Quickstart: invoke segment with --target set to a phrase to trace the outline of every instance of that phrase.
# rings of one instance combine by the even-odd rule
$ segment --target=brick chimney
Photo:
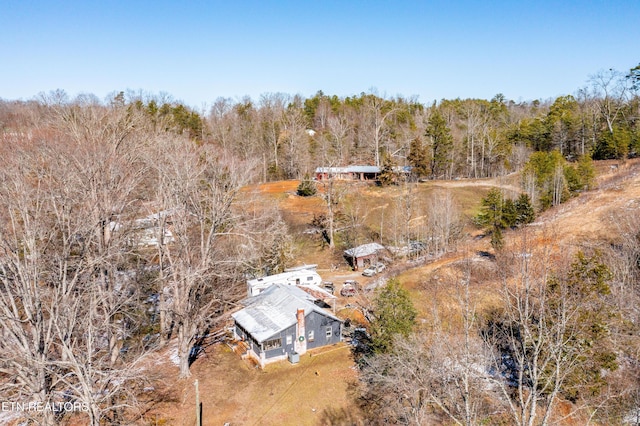
[[[295,350],[298,354],[304,354],[307,349],[306,335],[305,328],[305,316],[304,309],[297,309],[296,317],[297,321],[296,333]]]

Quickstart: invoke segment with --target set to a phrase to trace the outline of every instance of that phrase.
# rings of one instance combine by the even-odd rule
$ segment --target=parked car
[[[352,280],[348,280],[344,282],[340,291],[341,296],[348,297],[355,296],[357,292],[358,287],[358,283],[356,281]]]
[[[385,265],[381,263],[376,263],[378,264],[372,265],[370,266],[363,271],[362,275],[369,277],[370,277],[385,270],[386,266]]]
[[[360,290],[360,285],[357,281],[353,280],[346,280],[345,279],[344,284],[348,284],[352,286],[357,290]]]
[[[335,290],[335,287],[333,282],[325,281],[322,283],[322,287],[323,289],[331,294],[334,294]]]

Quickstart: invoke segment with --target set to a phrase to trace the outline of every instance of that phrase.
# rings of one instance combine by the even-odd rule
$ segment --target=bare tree
[[[459,208],[450,191],[437,191],[429,196],[426,207],[427,211],[427,237],[429,250],[437,255],[445,252],[453,247],[460,237],[463,225],[460,214]]]
[[[48,195],[40,188],[40,182],[46,179],[46,168],[37,167],[43,163],[36,153],[28,151],[28,146],[13,145],[17,153],[3,156],[3,164],[0,191],[2,229],[0,267],[0,317],[2,321],[2,332],[3,344],[0,348],[0,374],[3,378],[0,389],[3,395],[19,400],[26,397],[42,404],[50,403],[55,399],[56,379],[49,360],[55,350],[54,323],[56,319],[52,312],[55,308],[57,289],[64,295],[66,289],[71,290],[78,274],[67,275],[66,270],[54,275],[46,267],[45,261],[49,250],[48,241],[56,241],[55,229],[47,216]],[[45,425],[54,425],[53,412],[43,412],[38,421]],[[70,243],[60,251],[70,251]],[[60,283],[59,287],[52,286],[56,281]]]
[[[253,165],[235,160],[208,146],[198,146],[187,140],[176,138],[165,138],[157,147],[156,172],[158,176],[157,193],[157,206],[165,218],[162,225],[170,228],[174,238],[172,244],[158,244],[163,272],[161,286],[170,316],[169,320],[177,336],[178,354],[180,361],[180,373],[183,378],[189,376],[189,366],[194,356],[192,349],[199,335],[203,334],[213,327],[230,302],[237,300],[241,289],[237,285],[242,259],[238,257],[244,233],[237,227],[235,205],[239,189],[250,179]]]
[[[351,131],[351,125],[344,114],[339,113],[335,116],[329,116],[327,130],[331,140],[331,145],[337,159],[336,165],[343,165],[347,162],[349,150],[348,147],[348,137]],[[326,157],[325,153],[322,157]]]
[[[54,124],[65,137],[65,145],[51,154],[51,159],[59,168],[59,176],[68,181],[58,184],[64,188],[73,188],[74,200],[65,195],[58,203],[52,203],[58,212],[73,207],[84,228],[73,237],[80,242],[80,257],[89,266],[84,271],[74,298],[70,298],[65,310],[57,313],[56,332],[62,359],[56,364],[69,373],[62,379],[74,395],[88,406],[92,424],[98,424],[106,418],[112,420],[121,416],[126,407],[135,404],[135,398],[129,398],[126,404],[121,404],[121,396],[130,392],[141,379],[140,371],[131,368],[140,355],[137,348],[128,348],[129,360],[123,361],[123,344],[135,329],[137,287],[125,277],[131,272],[128,258],[133,257],[127,226],[135,216],[145,168],[141,154],[143,138],[138,129],[146,128],[141,123],[144,117],[119,102],[104,107],[91,100],[80,99],[67,107],[57,110],[52,118]]]
[[[336,224],[336,216],[338,211],[338,207],[344,195],[346,187],[338,182],[334,175],[330,173],[327,179],[321,182],[321,196],[325,203],[327,213],[324,222],[326,238],[330,248],[333,249],[335,245],[334,237]]]
[[[591,87],[601,116],[605,120],[608,130],[612,135],[614,132],[614,124],[623,110],[628,91],[628,83],[621,72],[611,69],[607,71],[601,71],[590,77]]]
[[[373,153],[375,166],[381,167],[380,153],[382,145],[388,140],[389,136],[388,132],[389,130],[388,122],[397,109],[391,106],[385,99],[381,98],[374,94],[364,96],[363,118],[365,126],[363,130],[370,139],[373,144]]]
[[[281,93],[261,94],[260,101],[260,129],[265,147],[271,151],[272,171],[277,175],[280,171],[280,155],[281,145],[283,141],[281,137],[281,123],[288,99],[286,94]]]
[[[309,151],[307,142],[308,136],[306,133],[306,124],[302,109],[299,105],[293,104],[286,109],[283,115],[282,126],[282,131],[280,136],[283,140],[284,150],[284,156],[286,160],[286,165],[285,172],[287,177],[299,179],[305,174],[309,172],[310,165],[309,162]]]
[[[363,389],[362,397],[371,417],[380,423],[392,422],[410,425],[441,424],[448,421],[458,425],[471,425],[480,424],[479,413],[487,413],[486,407],[480,407],[484,399],[492,393],[486,386],[486,375],[483,370],[483,356],[482,343],[474,339],[465,340],[453,334],[436,332],[428,334],[415,334],[406,339],[398,339],[394,344],[394,349],[391,353],[365,358],[361,378]]]
[[[484,109],[480,103],[475,101],[470,100],[462,103],[462,115],[465,121],[466,137],[468,147],[467,156],[467,160],[469,169],[467,176],[475,178],[481,177],[478,173],[478,159],[477,146],[478,142],[482,142],[481,156],[484,150],[484,140],[481,135],[481,130],[487,119],[484,113]]]
[[[0,311],[8,330],[7,345],[11,352],[0,351],[3,364],[12,368],[2,372],[16,377],[11,386],[16,393],[43,403],[81,401],[88,410],[91,424],[97,424],[115,415],[121,416],[125,406],[113,403],[131,389],[131,382],[141,378],[129,375],[121,359],[121,347],[130,326],[130,287],[117,285],[117,267],[126,250],[125,239],[114,235],[114,217],[124,212],[128,205],[126,201],[135,187],[127,177],[127,168],[135,175],[136,167],[129,156],[125,168],[121,153],[130,141],[124,113],[97,104],[90,98],[79,103],[51,106],[55,128],[50,128],[47,143],[16,145],[16,152],[5,157],[4,182],[0,192],[4,202],[1,245],[3,254],[0,264],[3,289],[0,304]],[[53,411],[44,410],[38,422],[51,425],[55,421]],[[127,405],[135,404],[135,398],[129,398]],[[118,162],[122,168],[113,169]]]
[[[601,261],[598,254],[588,255],[578,252],[569,265],[570,256],[553,256],[556,249],[549,245],[533,250],[527,230],[521,232],[522,239],[502,253],[505,258],[498,259],[503,282],[502,297],[504,305],[503,311],[490,316],[484,332],[485,338],[495,352],[493,364],[497,383],[508,402],[513,423],[521,425],[550,424],[560,395],[572,400],[597,393],[600,386],[604,386],[602,371],[616,369],[615,354],[610,350],[609,331],[612,312],[607,298],[610,276],[608,269]]]
[[[212,106],[208,117],[214,142],[220,145],[225,151],[229,151],[233,148],[233,144],[235,141],[232,135],[234,124],[231,120],[233,107],[233,101],[228,98],[217,98]]]
[[[510,413],[515,424],[526,426],[537,424],[541,412],[545,425],[549,418],[562,379],[561,360],[560,352],[564,337],[562,331],[553,328],[547,315],[545,297],[547,282],[550,277],[550,247],[541,252],[533,251],[527,239],[528,235],[524,231],[522,240],[507,252],[513,253],[502,261],[502,268],[504,317],[490,320],[485,335],[486,340],[492,348],[497,348],[494,360],[494,368],[504,379],[498,377],[496,381],[509,404]],[[545,375],[547,371],[551,372],[551,376]]]

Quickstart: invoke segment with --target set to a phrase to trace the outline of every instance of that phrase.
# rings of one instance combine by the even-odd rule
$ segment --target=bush
[[[305,197],[314,195],[318,192],[315,183],[308,177],[310,176],[306,176],[301,182],[297,188],[297,195]]]

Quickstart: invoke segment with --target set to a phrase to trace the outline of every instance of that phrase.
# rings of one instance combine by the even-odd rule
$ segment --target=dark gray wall
[[[307,349],[311,349],[340,342],[341,336],[341,322],[313,311],[305,317],[305,325]],[[295,351],[295,342],[298,337],[296,331],[296,323],[286,329],[266,339],[264,341],[280,338],[282,343],[281,347],[265,351],[265,358],[278,357]],[[260,354],[261,350],[260,346],[246,331],[236,324],[236,335],[243,337],[251,344],[252,348],[256,354]],[[331,327],[331,337],[327,340],[326,333],[328,327]],[[310,332],[312,329],[314,333],[314,342],[309,341]],[[291,335],[291,344],[287,344],[286,337]]]
[[[266,351],[265,352],[265,357],[268,358],[280,356],[290,353],[294,352],[294,346],[296,337],[296,324],[265,340],[271,340],[277,338],[281,338],[282,343],[282,347]],[[287,334],[291,336],[291,344],[289,345],[286,344],[286,338]]]
[[[341,337],[341,322],[313,311],[305,317],[305,324],[307,344],[307,349],[310,349],[333,344],[339,342]],[[332,333],[329,339],[326,338],[326,329],[331,326]],[[312,343],[309,339],[309,333],[312,329],[314,332],[314,340]]]

